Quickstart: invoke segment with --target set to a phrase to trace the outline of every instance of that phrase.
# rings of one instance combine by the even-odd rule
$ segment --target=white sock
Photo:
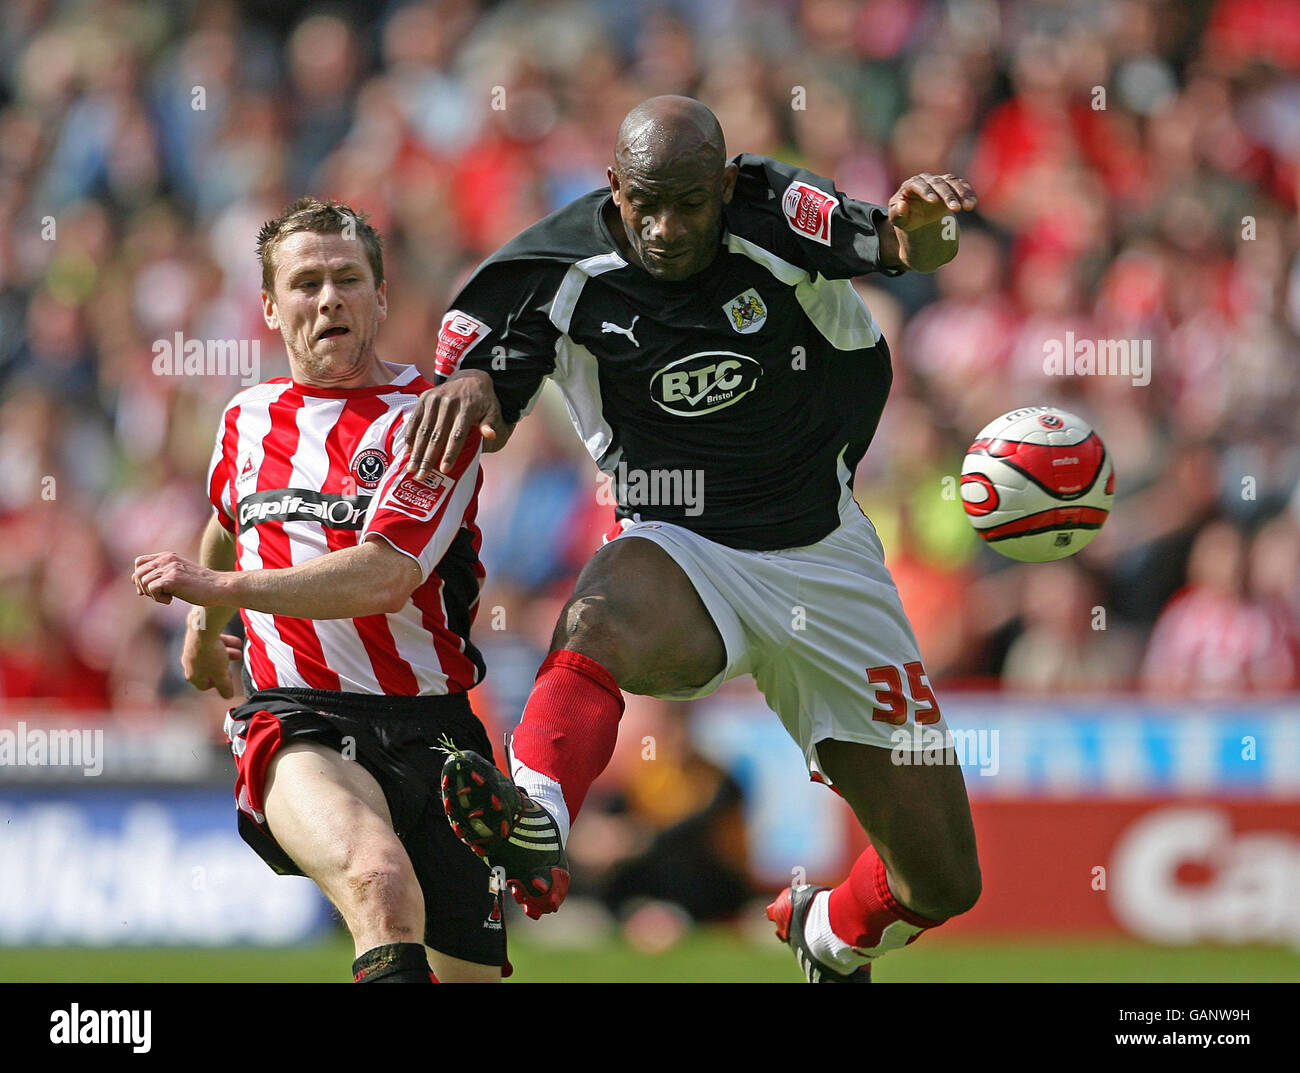
[[[848,975],[872,960],[834,934],[829,919],[829,891],[822,891],[815,896],[808,910],[804,927],[805,938],[814,957],[836,970]]]
[[[519,788],[540,805],[554,818],[559,828],[562,844],[567,844],[571,824],[568,810],[560,784],[554,779],[530,768],[515,758],[511,751],[510,758],[512,779]]]

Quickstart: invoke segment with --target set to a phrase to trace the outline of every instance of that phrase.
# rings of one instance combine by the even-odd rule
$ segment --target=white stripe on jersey
[[[430,634],[423,627],[418,617],[414,619],[396,615],[387,615],[387,619],[398,656],[412,666],[421,693],[441,693],[447,691],[447,675],[439,668],[430,665],[426,653],[430,646]]]
[[[302,406],[295,411],[295,423],[299,431],[298,444],[291,461],[291,475],[288,482],[290,488],[321,489],[329,476],[330,464],[325,445],[326,439],[344,412],[346,399],[317,399],[310,405]],[[324,528],[317,525],[291,525],[285,527],[290,543],[292,563],[298,565],[329,551]]]
[[[809,273],[750,241],[726,232],[725,245],[731,251],[744,256],[767,269],[778,281],[795,288],[796,297],[808,318],[830,344],[840,350],[855,350],[869,348],[880,341],[881,332],[867,305],[849,279],[828,279],[819,275],[814,279]]]
[[[612,428],[604,416],[597,358],[589,349],[575,342],[566,335],[561,335],[557,341],[555,350],[556,364],[553,378],[564,398],[571,420],[592,457],[598,462],[608,450],[613,440]]]
[[[588,280],[606,272],[626,267],[627,263],[616,251],[584,258],[570,266],[553,299],[549,317],[560,333],[555,349],[555,370],[551,377],[562,393],[571,419],[593,459],[599,461],[609,448],[613,438],[612,428],[604,417],[596,355],[568,337],[572,316]],[[541,387],[523,410],[520,417],[526,416],[540,394]]]
[[[549,318],[562,335],[568,334],[573,313],[588,280],[609,271],[625,267],[627,263],[616,251],[589,256],[571,265],[560,285],[553,300]]]
[[[238,462],[250,456],[255,470],[260,469],[264,456],[264,441],[271,430],[270,406],[293,385],[286,383],[257,385],[233,399],[230,406],[240,406],[236,422],[236,440],[234,456],[228,464],[238,476]],[[261,642],[278,678],[276,683],[257,683],[259,687],[300,683],[292,649],[281,640],[272,615],[247,610],[243,613],[247,633]],[[238,565],[240,570],[254,570],[263,568],[258,527],[253,526],[244,535],[237,535]],[[238,491],[231,496],[238,526]],[[248,652],[251,639],[245,643],[245,664],[251,668]],[[224,414],[221,425],[223,439],[225,423]]]
[[[342,399],[314,399],[312,405],[300,407],[295,414],[295,422],[299,431],[298,446],[291,460],[292,470],[289,485],[295,488],[321,489],[329,475],[330,463],[325,443],[334,426],[343,415],[347,401]],[[316,620],[313,625],[326,665],[339,676],[341,688],[347,691],[374,692],[377,684],[373,670],[353,621],[348,619]],[[330,551],[324,528],[318,525],[294,523],[285,527],[289,540],[291,558],[295,566]],[[306,684],[299,675],[296,681],[281,683],[300,687]],[[372,683],[372,688],[365,688],[366,682]]]

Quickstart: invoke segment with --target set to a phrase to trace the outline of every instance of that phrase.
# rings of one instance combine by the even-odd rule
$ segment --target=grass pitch
[[[1300,952],[1260,947],[1206,948],[1164,948],[1123,941],[1043,940],[946,940],[937,934],[886,958],[875,968],[875,980],[883,982],[1300,982]],[[353,954],[350,939],[340,934],[313,945],[285,948],[116,948],[0,949],[0,982],[347,982]],[[555,948],[527,940],[516,927],[511,939],[511,957],[517,971],[511,982],[801,982],[793,955],[773,938],[767,944],[728,928],[700,928],[663,954],[642,954],[618,938],[600,939],[578,948]]]

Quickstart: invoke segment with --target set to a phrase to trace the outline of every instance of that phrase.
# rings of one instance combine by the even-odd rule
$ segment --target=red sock
[[[920,916],[899,903],[888,886],[885,864],[873,847],[868,846],[855,863],[848,878],[829,893],[828,912],[831,929],[843,941],[858,949],[883,953],[911,943],[925,930],[943,923]]]
[[[520,724],[513,733],[512,750],[515,758],[535,771],[554,779],[561,787],[571,820],[575,819],[592,782],[605,769],[612,755],[625,702],[616,681],[602,665],[580,653],[563,650],[551,652],[541,665]]]

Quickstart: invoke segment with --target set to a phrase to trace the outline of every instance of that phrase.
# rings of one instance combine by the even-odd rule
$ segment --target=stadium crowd
[[[254,241],[259,225],[302,192],[338,198],[366,210],[385,239],[391,313],[379,336],[380,356],[432,370],[432,342],[449,298],[476,262],[528,224],[604,181],[616,124],[633,103],[658,92],[696,95],[719,114],[731,152],[767,153],[834,178],[845,193],[880,204],[911,173],[952,171],[970,178],[982,200],[955,262],[934,275],[858,281],[894,352],[894,394],[856,481],[859,500],[878,529],[935,681],[1033,691],[1147,689],[1153,696],[1275,693],[1300,687],[1300,244],[1300,1],[1018,0],[695,0],[634,6],[614,0],[434,0],[313,7],[268,3],[9,0],[0,29],[0,703],[102,710],[224,706],[189,689],[177,667],[185,607],[138,600],[128,580],[134,555],[157,548],[194,549],[207,514],[204,481],[217,416],[242,376],[159,371],[158,349],[176,339],[255,343],[259,379],[288,373],[280,340],[262,325]],[[562,599],[611,518],[611,503],[554,397],[486,465],[481,515],[488,580],[475,629],[490,670],[475,706],[502,727],[517,719]],[[1004,410],[1044,402],[1065,405],[1093,423],[1114,456],[1118,482],[1114,516],[1083,554],[1050,566],[1021,567],[982,547],[965,520],[952,479],[975,432]],[[1073,337],[1150,341],[1150,375],[1045,375],[1044,344]]]

